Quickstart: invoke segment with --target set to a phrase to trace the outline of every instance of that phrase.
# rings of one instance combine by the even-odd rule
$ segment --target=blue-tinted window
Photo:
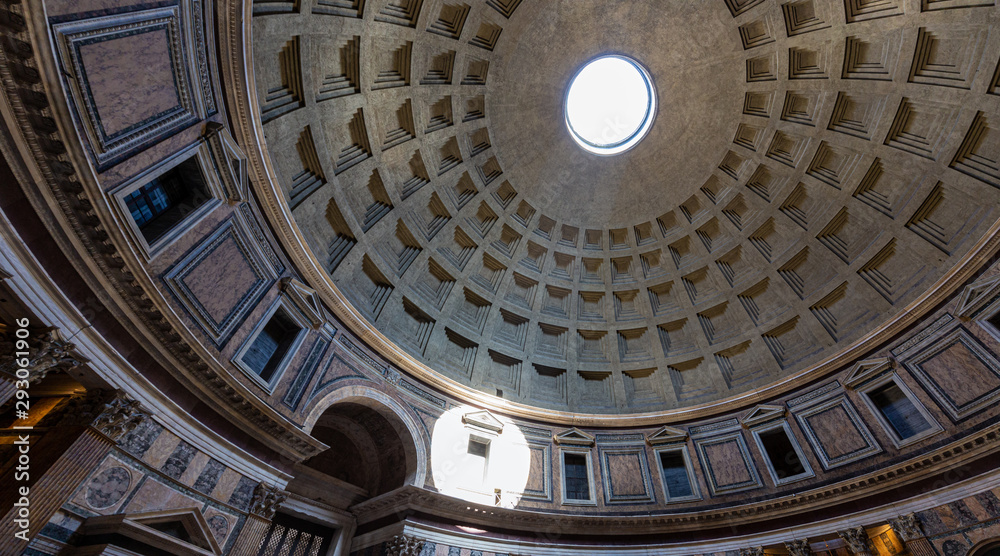
[[[659,455],[663,473],[663,477],[667,492],[669,498],[675,498],[688,497],[694,494],[690,480],[685,459],[682,452],[678,451],[662,452]]]
[[[258,334],[242,357],[242,361],[265,381],[270,381],[301,329],[279,310],[271,318]]]
[[[123,197],[123,201],[146,241],[151,244],[162,237],[170,230],[207,201],[210,197],[206,184],[196,159],[191,158],[170,169],[143,186]]]
[[[891,381],[866,393],[901,440],[913,437],[931,428],[931,424],[922,416],[916,407],[899,387]]]
[[[581,454],[564,454],[564,476],[566,495],[567,500],[590,500],[589,478],[587,474],[587,469],[586,456]]]
[[[128,195],[124,199],[131,214],[136,223],[142,228],[165,211],[171,206],[170,200],[163,188],[162,182],[157,178],[141,188]]]

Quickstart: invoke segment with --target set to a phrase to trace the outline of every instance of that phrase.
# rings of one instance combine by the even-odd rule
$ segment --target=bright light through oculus
[[[579,71],[571,83],[566,101],[566,124],[573,137],[581,147],[596,154],[609,155],[619,154],[635,146],[647,133],[653,122],[656,106],[655,93],[648,73],[635,61],[625,57],[612,55],[598,58],[590,62]]]

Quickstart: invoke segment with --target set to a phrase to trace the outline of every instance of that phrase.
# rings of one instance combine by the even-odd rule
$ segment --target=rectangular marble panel
[[[193,248],[178,262],[165,273],[164,279],[172,292],[217,346],[224,345],[273,283],[277,274],[258,248],[253,237],[246,231],[241,219],[231,217],[204,240]]]
[[[60,23],[53,26],[61,62],[68,70],[73,103],[98,169],[105,169],[141,150],[199,121],[201,117],[199,82],[193,81],[188,66],[188,46],[181,21],[180,6],[175,5]]]
[[[520,495],[525,500],[552,501],[552,461],[551,446],[550,442],[533,441],[528,438],[527,443],[530,459],[528,479]]]
[[[164,463],[160,470],[166,475],[175,479],[179,479],[191,463],[197,453],[197,449],[186,442],[181,441]]]
[[[623,504],[650,503],[654,501],[650,477],[644,445],[629,447],[623,447],[611,449],[600,449],[602,471],[601,475],[604,482],[605,502],[609,504]]]
[[[994,404],[1000,396],[1000,363],[990,351],[964,328],[959,326],[937,341],[932,343],[903,362],[933,396],[953,420],[957,421]]]
[[[825,469],[830,469],[856,461],[881,452],[881,448],[844,394],[834,398],[802,409],[794,414],[800,426],[805,433],[818,458]]]
[[[750,457],[746,442],[741,433],[737,431],[722,436],[697,439],[695,443],[699,456],[699,460],[713,494],[718,495],[758,488],[762,486],[760,478]]]

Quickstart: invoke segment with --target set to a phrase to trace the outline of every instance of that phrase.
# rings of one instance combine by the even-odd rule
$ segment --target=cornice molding
[[[556,527],[568,534],[592,534],[596,531],[616,531],[626,535],[639,529],[650,534],[670,533],[772,520],[794,515],[807,515],[811,511],[879,495],[972,460],[1000,452],[1000,423],[953,443],[885,468],[793,495],[712,509],[662,514],[639,513],[628,515],[578,515],[555,514],[474,504],[412,486],[407,486],[351,507],[361,525],[410,510],[424,512],[442,518],[459,520],[464,523],[489,527],[499,523],[512,530],[535,531],[550,527]],[[987,475],[987,479],[1000,485],[1000,474]],[[951,492],[960,485],[953,485],[944,490]],[[942,491],[936,491],[934,496],[943,497]],[[963,496],[970,493],[962,490]]]

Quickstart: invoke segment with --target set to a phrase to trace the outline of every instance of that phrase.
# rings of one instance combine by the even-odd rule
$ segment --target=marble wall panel
[[[906,366],[944,409],[953,420],[958,421],[992,405],[1000,396],[1000,364],[995,355],[963,327],[956,327],[953,331],[930,343],[903,361]]]
[[[761,480],[750,456],[745,439],[739,431],[714,437],[695,440],[699,460],[712,493],[718,495],[762,487]]]
[[[53,24],[60,60],[68,71],[67,80],[79,121],[97,167],[104,169],[199,121],[203,114],[198,79],[194,79],[186,62],[188,49],[179,4]]]
[[[629,447],[603,448],[599,451],[602,470],[601,475],[605,482],[604,488],[606,504],[622,504],[651,503],[655,501],[652,486],[645,450],[643,445]]]
[[[828,470],[882,452],[881,448],[854,408],[843,394],[832,399],[798,410],[795,416],[823,467]]]
[[[193,248],[178,262],[165,273],[164,279],[172,292],[217,346],[225,344],[273,284],[278,272],[262,254],[255,244],[256,240],[247,231],[240,218],[230,218],[204,240]]]

